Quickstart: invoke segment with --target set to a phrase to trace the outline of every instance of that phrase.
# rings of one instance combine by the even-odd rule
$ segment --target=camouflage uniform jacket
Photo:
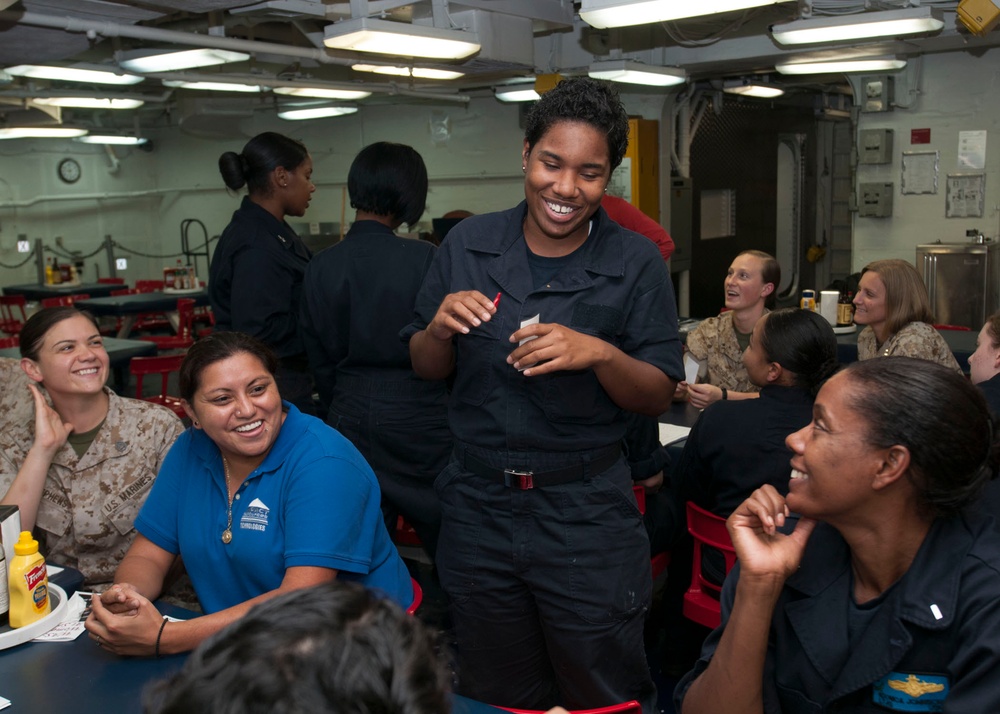
[[[20,365],[20,360],[0,357],[0,403],[0,431],[6,430],[7,426],[12,423],[18,423],[27,419],[32,420],[34,412],[32,397],[28,387],[30,381]]]
[[[879,350],[873,329],[867,325],[858,336],[858,360],[862,361],[878,356],[903,356],[927,360],[937,363],[961,373],[961,370],[953,353],[943,338],[932,325],[918,321],[907,324],[885,342]]]
[[[91,588],[110,583],[117,567],[136,535],[133,522],[149,491],[163,459],[183,428],[177,416],[164,407],[137,400],[123,398],[106,388],[109,398],[109,411],[102,427],[84,455],[78,458],[70,443],[64,444],[56,454],[49,469],[37,515],[35,531],[45,556],[53,563],[77,568],[83,573],[86,586]],[[0,433],[0,494],[8,490],[34,441],[34,418],[32,409],[28,419],[9,424]]]
[[[693,356],[702,361],[707,360],[707,374],[702,381],[734,392],[757,392],[761,389],[750,381],[746,370],[742,363],[742,351],[739,345],[733,323],[733,312],[727,311],[716,317],[708,318],[700,322],[697,327],[688,334],[686,346]]]

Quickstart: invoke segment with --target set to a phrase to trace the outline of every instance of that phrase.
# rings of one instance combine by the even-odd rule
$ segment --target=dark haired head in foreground
[[[203,642],[191,655],[180,672],[146,692],[146,714],[309,714],[327,712],[343,714],[447,714],[450,710],[447,675],[438,658],[431,635],[421,622],[388,600],[377,598],[360,586],[338,581],[278,596],[253,608],[246,616]]]

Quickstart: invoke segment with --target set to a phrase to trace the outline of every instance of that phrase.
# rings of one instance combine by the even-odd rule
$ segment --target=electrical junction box
[[[957,9],[958,19],[974,34],[978,36],[984,36],[993,30],[1000,21],[1000,0],[962,0]]]
[[[859,188],[858,215],[864,217],[891,217],[892,209],[894,186],[890,181],[886,183],[860,183]]]
[[[860,131],[860,136],[858,154],[858,164],[886,164],[891,162],[893,139],[893,129],[867,129]]]
[[[861,82],[863,99],[862,112],[883,112],[892,110],[894,80],[889,75],[863,77]]]

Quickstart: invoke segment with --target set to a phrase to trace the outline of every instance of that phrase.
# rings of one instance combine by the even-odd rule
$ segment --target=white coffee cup
[[[839,296],[839,292],[831,290],[821,290],[820,313],[830,324],[835,326],[837,323],[837,316]]]

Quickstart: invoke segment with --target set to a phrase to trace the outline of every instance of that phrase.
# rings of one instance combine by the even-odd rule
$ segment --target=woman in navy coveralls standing
[[[217,329],[244,332],[264,342],[280,358],[276,379],[281,397],[293,403],[305,414],[315,414],[312,399],[313,385],[305,349],[298,328],[300,298],[305,269],[313,254],[284,219],[286,215],[301,217],[308,208],[315,186],[312,182],[313,162],[306,148],[301,142],[273,132],[264,132],[251,139],[240,154],[225,152],[219,157],[219,169],[227,187],[235,191],[247,186],[248,193],[221,236],[212,259],[208,291]]]
[[[584,78],[564,80],[537,103],[528,118],[522,154],[526,200],[511,210],[467,218],[447,235],[417,297],[417,320],[406,329],[415,372],[426,379],[454,378],[448,417],[457,442],[453,458],[435,482],[442,506],[442,526],[437,557],[440,579],[450,598],[457,642],[460,692],[485,702],[541,710],[558,703],[571,708],[589,708],[637,698],[646,712],[656,711],[655,691],[643,652],[643,625],[651,594],[648,541],[633,495],[629,468],[621,451],[626,409],[655,416],[665,411],[683,371],[672,286],[662,258],[652,242],[613,223],[600,206],[606,184],[627,148],[628,116],[611,86]]]

